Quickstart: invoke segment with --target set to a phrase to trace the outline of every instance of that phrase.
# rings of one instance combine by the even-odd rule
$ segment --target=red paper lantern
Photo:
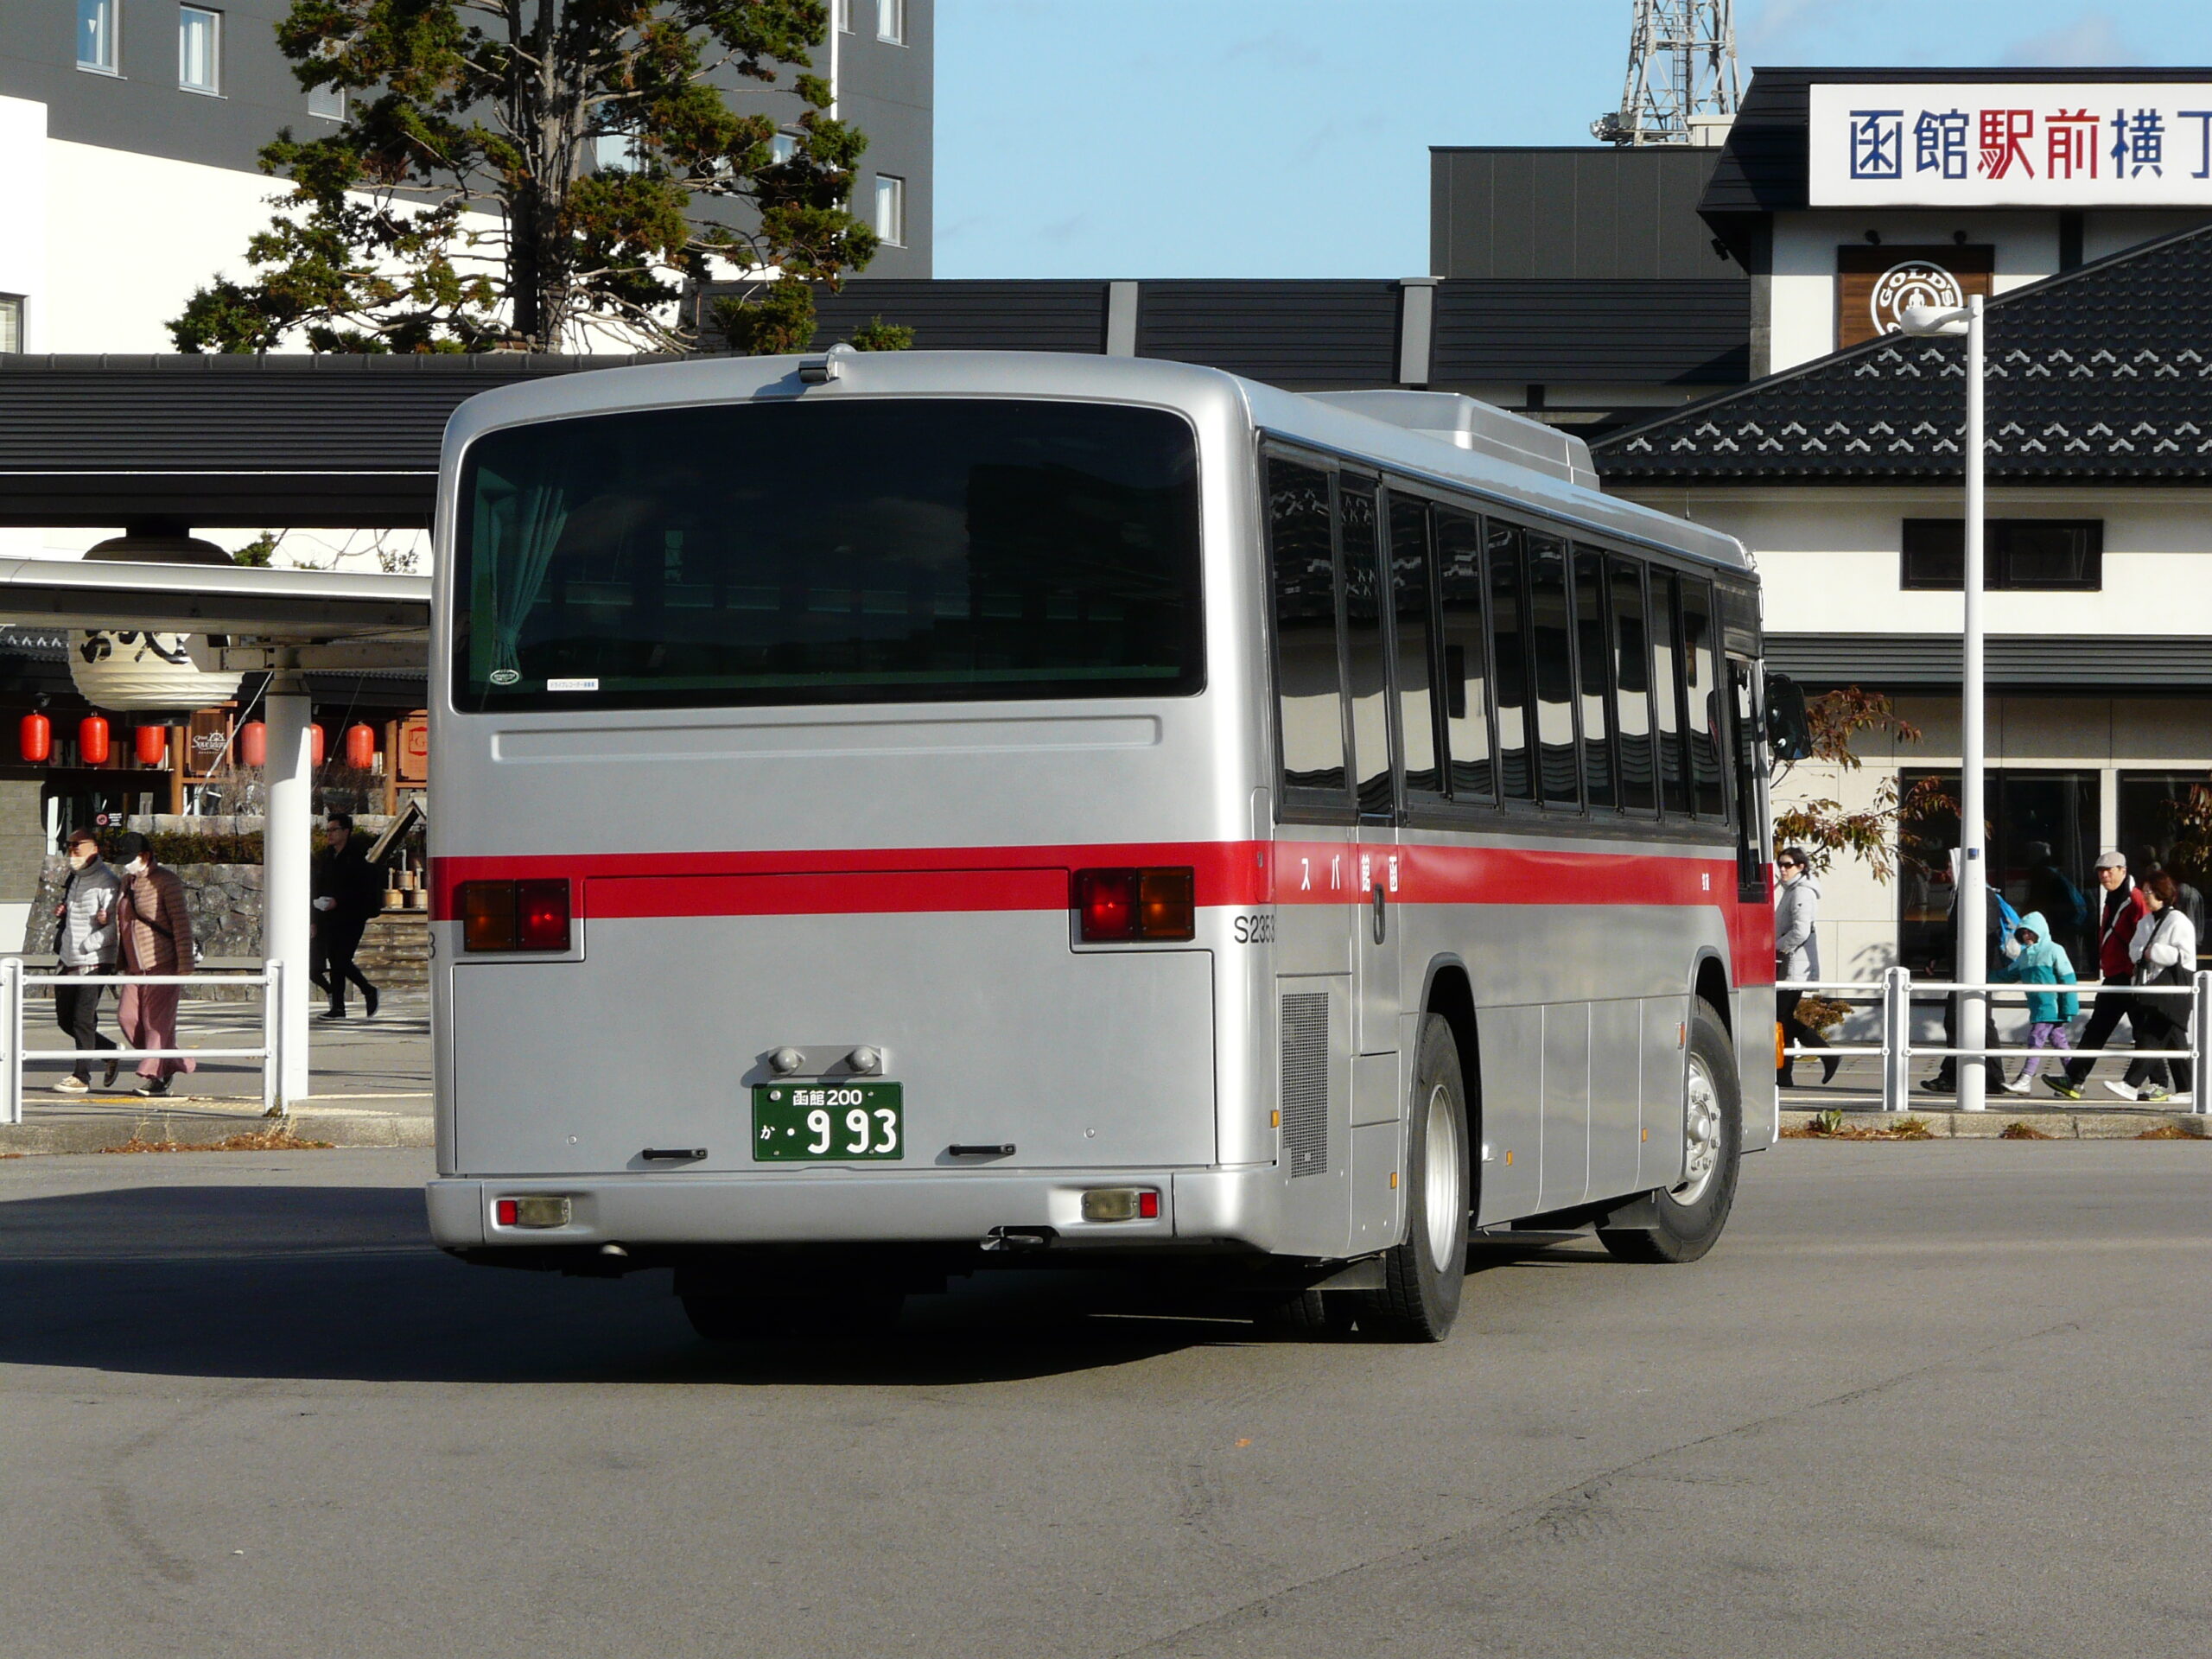
[[[257,768],[265,766],[267,752],[267,737],[265,722],[257,721],[246,722],[238,730],[238,748],[241,763],[246,766]]]
[[[164,726],[141,726],[136,728],[134,738],[136,757],[141,765],[150,767],[161,766],[168,748],[168,729]]]
[[[311,755],[311,765],[318,768],[324,764],[326,751],[326,737],[324,730],[319,724],[310,726]]]
[[[366,723],[357,723],[347,728],[345,736],[346,756],[348,766],[358,770],[366,771],[373,766],[378,747],[375,731]]]
[[[22,716],[19,728],[19,744],[22,760],[28,763],[39,764],[46,762],[52,754],[52,730],[50,720],[41,713],[34,711]]]
[[[111,753],[111,734],[109,723],[104,716],[92,715],[79,721],[79,746],[81,762],[89,766],[103,766],[108,762]]]

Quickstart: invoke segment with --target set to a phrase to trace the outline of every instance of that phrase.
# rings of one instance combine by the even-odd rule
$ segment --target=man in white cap
[[[2101,852],[2095,861],[2095,874],[2103,896],[2098,944],[2098,963],[2104,988],[2096,997],[2079,1047],[2092,1052],[2106,1047],[2123,1019],[2129,1019],[2132,1037],[2139,1031],[2139,1023],[2132,1018],[2134,1000],[2110,988],[2133,984],[2136,969],[2128,950],[2139,924],[2148,912],[2148,905],[2129,874],[2126,858],[2118,850]],[[2046,1076],[2046,1084],[2063,1098],[2078,1101],[2096,1061],[2092,1058],[2070,1061],[2063,1076]],[[2128,1066],[2124,1086],[2107,1086],[2133,1100],[2145,1084],[2164,1079],[2164,1062],[2134,1058]]]

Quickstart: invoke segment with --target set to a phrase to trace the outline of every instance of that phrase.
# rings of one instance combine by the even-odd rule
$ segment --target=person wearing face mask
[[[113,871],[103,861],[97,840],[89,829],[73,830],[66,842],[70,873],[56,910],[55,947],[62,976],[73,977],[106,976],[114,973],[118,933],[116,920],[121,883]],[[64,982],[54,988],[55,1023],[72,1038],[71,1046],[80,1052],[72,1074],[54,1084],[55,1093],[88,1093],[91,1063],[83,1054],[94,1049],[112,1050],[118,1046],[96,1029],[102,986],[73,986]],[[119,1064],[111,1058],[106,1061],[103,1087],[113,1086]]]
[[[124,861],[119,912],[119,951],[126,974],[180,976],[194,972],[195,954],[184,885],[174,871],[157,863],[147,837],[136,832],[124,837],[119,852]],[[119,1001],[118,1024],[127,1044],[137,1049],[176,1049],[176,1027],[181,986],[126,984]],[[148,1096],[168,1096],[173,1075],[197,1069],[191,1058],[143,1058],[137,1069],[142,1082],[137,1092]]]

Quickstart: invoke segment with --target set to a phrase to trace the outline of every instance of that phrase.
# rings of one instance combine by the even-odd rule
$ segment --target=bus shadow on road
[[[429,1243],[419,1190],[386,1187],[139,1187],[0,1203],[0,1363],[168,1376],[376,1382],[907,1384],[984,1383],[1114,1367],[1196,1346],[1253,1338],[1249,1323],[1162,1309],[1113,1274],[1008,1273],[956,1281],[945,1295],[913,1298],[898,1328],[876,1336],[815,1343],[705,1344],[692,1334],[661,1270],[609,1281],[466,1267]]]

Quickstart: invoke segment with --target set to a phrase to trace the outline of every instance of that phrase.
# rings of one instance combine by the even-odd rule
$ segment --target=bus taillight
[[[563,952],[570,949],[570,884],[565,877],[526,880],[462,882],[459,894],[466,949],[471,951],[519,950]]]
[[[1084,943],[1191,940],[1195,934],[1194,873],[1189,867],[1080,870],[1075,876],[1075,906],[1079,916],[1079,936]]]

